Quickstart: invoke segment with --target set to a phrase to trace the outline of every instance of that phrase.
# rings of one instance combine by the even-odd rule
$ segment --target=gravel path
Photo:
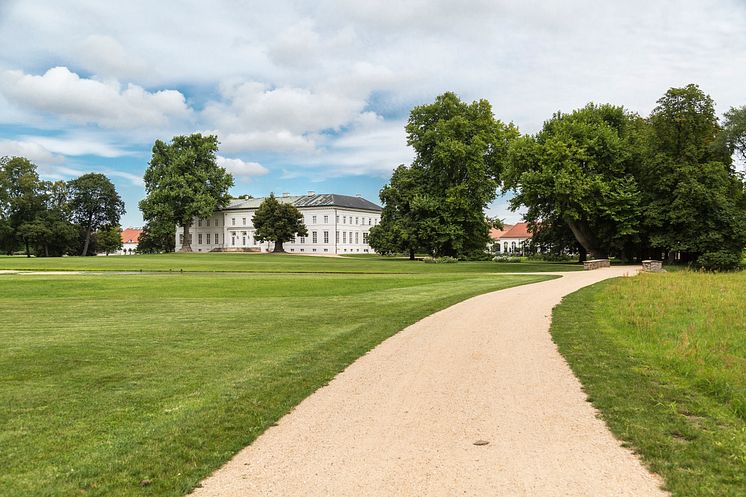
[[[382,343],[342,372],[327,386],[317,391],[209,478],[192,494],[197,497],[304,496],[559,496],[627,497],[665,496],[659,478],[649,473],[629,450],[622,448],[587,401],[581,386],[557,350],[548,332],[551,311],[564,295],[598,281],[636,271],[629,268],[614,268],[566,274],[560,279],[513,288],[475,297],[425,318]]]

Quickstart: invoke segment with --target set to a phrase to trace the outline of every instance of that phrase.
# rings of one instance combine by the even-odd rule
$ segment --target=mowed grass
[[[426,315],[477,294],[552,277],[533,275],[436,274],[394,275],[272,274],[0,275],[0,495],[18,497],[65,496],[181,496],[320,386],[379,342]],[[120,257],[107,260],[140,260]]]
[[[169,254],[122,256],[41,258],[28,258],[21,256],[0,256],[0,270],[31,270],[120,271],[178,272],[182,271],[213,272],[283,272],[298,273],[309,272],[348,273],[382,273],[386,274],[403,273],[485,273],[571,271],[583,269],[580,264],[530,262],[516,263],[496,263],[491,261],[463,262],[448,264],[427,264],[421,261],[410,261],[404,258],[374,256],[360,257],[321,257],[290,255],[237,253],[193,253],[189,254]]]
[[[668,489],[676,496],[746,496],[746,273],[713,274],[683,271],[663,274],[643,274],[636,277],[606,281],[581,290],[569,296],[555,309],[552,330],[554,339],[583,384],[591,400],[616,435],[640,454],[650,468],[664,477]]]

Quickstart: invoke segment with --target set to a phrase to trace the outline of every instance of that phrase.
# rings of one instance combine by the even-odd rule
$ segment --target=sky
[[[590,102],[618,104],[646,116],[669,87],[696,83],[716,100],[718,113],[746,104],[746,0],[704,0],[600,2],[580,0],[548,1],[451,0],[313,1],[196,1],[0,0],[0,155],[23,156],[33,161],[44,179],[71,179],[89,171],[108,174],[127,204],[122,226],[143,225],[137,203],[145,195],[142,178],[155,140],[196,132],[216,134],[221,142],[218,161],[235,176],[234,195],[327,193],[360,194],[374,202],[396,165],[412,162],[413,152],[407,147],[404,126],[411,107],[428,103],[444,91],[454,91],[465,101],[488,99],[498,120],[515,123],[523,133],[535,133],[555,111],[569,112]],[[508,211],[506,197],[499,197],[487,212],[514,223],[522,213]]]

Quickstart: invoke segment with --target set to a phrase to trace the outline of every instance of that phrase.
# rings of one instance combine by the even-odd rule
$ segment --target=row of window
[[[349,244],[358,244],[360,241],[360,232],[350,232],[342,231],[342,243],[347,244],[349,239]],[[311,243],[315,244],[318,243],[317,231],[311,231]],[[323,244],[329,244],[329,231],[323,231]],[[294,242],[295,243],[305,244],[305,237],[296,235]],[[368,244],[368,232],[362,232],[362,244]],[[340,231],[336,231],[335,243],[340,244]],[[354,236],[354,243],[353,240],[353,234]]]
[[[366,218],[357,216],[353,218],[353,216],[349,216],[349,224],[356,225],[366,225]],[[367,220],[367,225],[369,226],[378,224],[378,219],[369,217]],[[317,215],[311,215],[311,224],[317,224]],[[323,215],[323,223],[328,225],[329,219],[329,215]],[[342,224],[347,224],[348,216],[345,215],[341,216]],[[241,226],[247,226],[247,218],[243,217],[241,220]],[[231,225],[236,226],[236,218],[231,218]],[[198,226],[202,227],[202,220],[198,220]],[[341,222],[338,214],[336,217],[337,223]],[[207,220],[207,226],[210,227],[210,220]],[[219,222],[215,221],[215,226],[217,226]]]
[[[206,233],[205,236],[206,244],[209,245],[213,243],[211,233]],[[203,233],[198,233],[197,236],[197,242],[199,245],[203,244]],[[214,233],[214,244],[220,244],[220,238],[218,233]],[[184,243],[184,235],[183,233],[179,235],[179,242],[182,246]],[[189,237],[193,239],[191,235]]]
[[[211,220],[212,219],[208,219],[204,220],[206,227],[210,227],[212,222],[215,227],[219,227],[220,226],[219,219]],[[203,225],[203,221],[202,219],[198,219],[197,223],[198,227],[202,227]]]

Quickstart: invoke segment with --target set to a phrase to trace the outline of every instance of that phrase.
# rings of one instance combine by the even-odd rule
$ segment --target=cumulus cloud
[[[232,158],[226,158],[222,156],[217,156],[217,164],[225,169],[240,180],[245,182],[256,176],[267,174],[269,172],[267,168],[256,162],[247,162],[240,159]]]
[[[42,145],[33,141],[0,139],[0,157],[4,156],[13,157],[24,157],[34,163],[44,165],[64,162],[64,157],[53,153],[48,149]]]
[[[104,82],[92,79],[82,78],[65,67],[53,67],[41,75],[31,75],[18,70],[6,70],[0,74],[0,90],[8,101],[16,105],[36,111],[55,115],[85,124],[94,124],[108,128],[130,128],[142,126],[165,126],[173,119],[188,119],[191,113],[183,94],[174,90],[162,90],[151,93],[139,86],[132,84],[123,87],[115,81]]]
[[[139,79],[145,77],[148,72],[148,66],[142,58],[131,55],[117,40],[107,35],[93,34],[86,37],[81,43],[76,54],[75,61],[88,71],[99,76],[116,79]]]

